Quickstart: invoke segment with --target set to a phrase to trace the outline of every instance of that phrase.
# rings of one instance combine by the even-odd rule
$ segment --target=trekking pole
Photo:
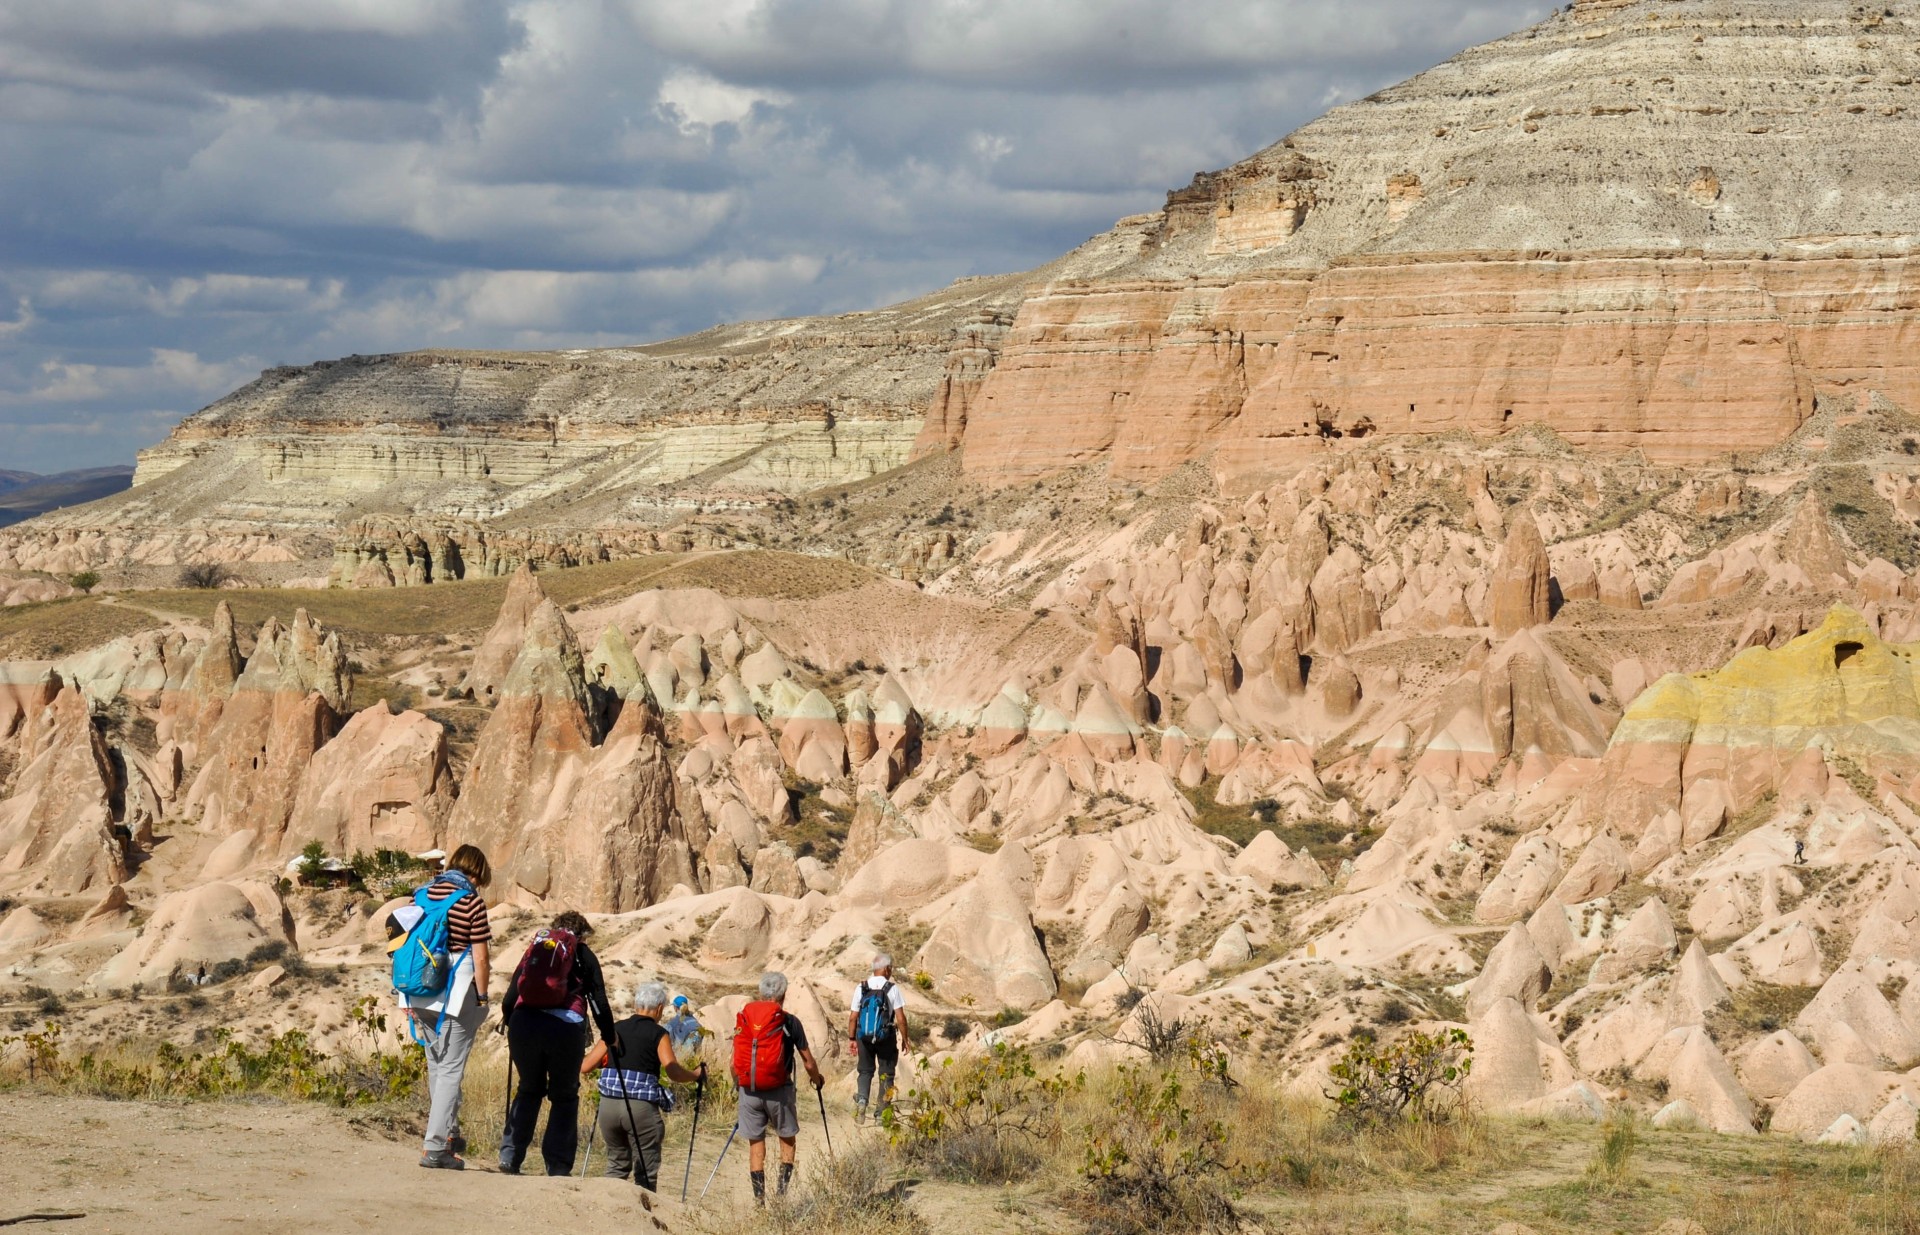
[[[582,1164],[580,1177],[584,1179],[589,1172],[595,1133],[597,1129],[598,1115],[598,1104],[594,1108],[594,1116],[590,1118],[585,1157]]]
[[[726,1153],[733,1142],[738,1130],[737,1121],[728,1137],[703,1189],[702,1194],[703,1200],[708,1192],[720,1166],[723,1162]]]
[[[503,1106],[502,1141],[506,1141],[511,1125],[511,1115],[513,1092],[513,1061],[509,1052],[507,1059],[506,1094]]]
[[[823,1087],[816,1085],[816,1096],[819,1102],[819,1106],[828,1149],[830,1158],[834,1156],[830,1130],[824,1103],[824,1094]]]
[[[704,1074],[696,1087],[696,1102],[694,1111],[686,1166],[683,1177],[682,1203],[686,1201],[690,1180],[690,1175],[704,1093]]]

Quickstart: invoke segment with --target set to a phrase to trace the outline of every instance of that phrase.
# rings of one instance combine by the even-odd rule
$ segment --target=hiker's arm
[[[910,1049],[910,1044],[907,1017],[904,1006],[895,1010],[894,1017],[899,1040],[899,1048],[903,1051]]]
[[[672,1080],[684,1083],[704,1083],[706,1072],[704,1061],[696,1072],[685,1067],[678,1062],[669,1037],[662,1036],[658,1045],[658,1057],[662,1074]]]
[[[799,1047],[797,1052],[802,1060],[811,1081],[817,1089],[823,1087],[825,1082],[823,1074],[818,1066],[810,1049],[806,1047]]]
[[[482,1001],[486,999],[490,984],[490,943],[485,941],[473,943],[470,947],[474,969],[474,979],[475,987]]]
[[[517,994],[519,973],[525,962],[524,955],[521,961],[516,965],[505,990],[501,1002],[502,1024],[510,1019],[517,1004]]]
[[[587,1054],[580,1069],[582,1075],[604,1065],[608,1054],[608,1045],[604,1041],[596,1044]]]
[[[849,1013],[847,1034],[849,1042],[858,1045],[858,1024],[859,1012],[857,1004]]]
[[[586,1000],[590,1013],[604,1043],[612,1043],[615,1039],[615,1024],[601,966],[593,952],[583,942],[580,953],[586,988]]]

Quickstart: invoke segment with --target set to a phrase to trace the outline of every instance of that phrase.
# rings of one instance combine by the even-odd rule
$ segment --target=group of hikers
[[[576,1158],[580,1078],[598,1070],[599,1113],[594,1128],[606,1148],[605,1174],[657,1191],[667,1116],[677,1102],[666,1081],[696,1086],[695,1131],[708,1068],[681,1062],[706,1034],[682,994],[671,999],[660,981],[643,982],[629,994],[630,1014],[619,1019],[599,961],[586,942],[593,929],[581,914],[567,910],[536,931],[502,995],[498,1031],[508,1036],[509,1097],[499,1144],[499,1171],[520,1175],[544,1104],[549,1108],[539,1151],[547,1175],[570,1175]],[[461,1093],[467,1062],[488,1015],[492,932],[481,890],[492,881],[488,859],[478,847],[463,844],[447,860],[445,869],[391,916],[387,928],[396,990],[408,1008],[410,1030],[425,1049],[430,1106],[420,1166],[464,1170],[466,1141],[461,1132]],[[785,1009],[789,981],[776,971],[760,977],[756,995],[737,1015],[730,1070],[738,1093],[734,1137],[746,1139],[754,1200],[765,1203],[767,1135],[780,1142],[776,1195],[787,1193],[794,1173],[801,1116],[796,1063],[820,1096],[826,1082],[799,1018]],[[900,1053],[910,1046],[904,994],[892,980],[892,958],[881,952],[849,1000],[847,1033],[858,1060],[855,1118],[863,1123],[873,1098],[884,1112],[891,1102]]]

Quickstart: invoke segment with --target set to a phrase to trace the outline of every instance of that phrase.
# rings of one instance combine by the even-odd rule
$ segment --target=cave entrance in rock
[[[1863,650],[1863,643],[1849,641],[1836,644],[1834,648],[1834,661],[1836,669],[1842,667],[1851,659]]]

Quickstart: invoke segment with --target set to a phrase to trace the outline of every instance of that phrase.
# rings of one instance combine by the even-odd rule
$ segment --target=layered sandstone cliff
[[[1920,154],[1920,112],[1910,100],[1920,65],[1920,18],[1834,0],[1584,3],[1325,116],[1233,167],[1207,174],[1054,263],[1030,273],[962,281],[933,295],[877,312],[734,326],[648,347],[538,354],[423,352],[277,369],[185,421],[166,442],[144,453],[133,491],[54,518],[150,560],[285,553],[278,544],[183,546],[178,527],[325,529],[382,509],[517,528],[670,523],[689,512],[860,479],[959,446],[970,477],[998,485],[1092,462],[1127,480],[1150,480],[1199,457],[1239,487],[1367,435],[1552,427],[1576,444],[1682,461],[1768,447],[1801,425],[1823,393],[1920,408],[1920,191],[1905,170]],[[59,570],[110,549],[57,551],[41,526],[0,544],[0,565]]]

